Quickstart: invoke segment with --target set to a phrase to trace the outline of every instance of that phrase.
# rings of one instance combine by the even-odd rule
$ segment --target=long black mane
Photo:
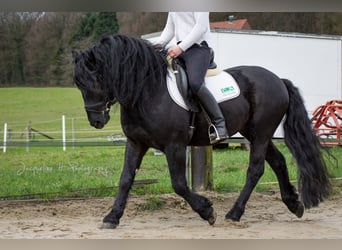
[[[79,56],[77,62],[80,66],[77,70],[84,70],[83,74],[76,74],[79,76],[89,78],[85,80],[76,79],[76,83],[79,88],[87,88],[112,94],[107,99],[114,99],[124,106],[134,106],[141,107],[140,102],[153,97],[165,79],[167,68],[166,63],[162,56],[157,52],[149,41],[142,39],[130,37],[123,35],[110,35],[102,38],[99,43],[83,52]],[[82,83],[88,86],[80,86]]]

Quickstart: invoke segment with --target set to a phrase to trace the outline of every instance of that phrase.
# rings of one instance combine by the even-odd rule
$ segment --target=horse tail
[[[286,119],[284,123],[284,135],[286,144],[295,158],[299,169],[299,175],[298,186],[302,201],[307,209],[308,208],[316,206],[322,201],[329,196],[331,190],[331,186],[326,166],[321,151],[322,147],[318,138],[313,132],[311,122],[309,118],[302,98],[297,88],[288,79],[282,79],[287,88],[289,97],[289,106],[286,115]]]

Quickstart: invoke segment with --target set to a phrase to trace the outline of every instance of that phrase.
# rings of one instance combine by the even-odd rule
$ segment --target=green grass
[[[48,198],[78,196],[115,196],[124,160],[124,146],[102,147],[79,147],[64,152],[54,147],[34,148],[28,152],[21,148],[13,148],[5,154],[0,154],[0,179],[2,184],[0,188],[0,197],[7,196],[38,194],[45,193],[38,198]],[[223,150],[213,150],[214,190],[218,192],[239,192],[244,185],[248,162],[249,152],[238,148],[231,147]],[[137,173],[136,180],[157,179],[158,183],[150,184],[132,189],[133,194],[142,195],[156,195],[166,193],[173,193],[165,156],[155,156],[150,149],[145,156],[140,169]],[[266,165],[264,174],[255,190],[274,190],[278,189],[277,181],[274,174],[268,165]],[[283,144],[277,145],[287,160],[290,178],[296,186],[297,174],[297,169],[288,150]],[[329,160],[329,169],[333,177],[342,177],[342,170],[334,161]],[[339,160],[342,156],[342,148],[331,148],[333,155]],[[71,192],[83,188],[84,192]]]
[[[90,127],[84,108],[83,100],[80,91],[76,88],[0,88],[0,139],[3,140],[3,124],[8,123],[8,129],[12,130],[14,140],[19,140],[25,138],[22,134],[30,121],[33,128],[50,136],[57,140],[62,139],[62,115],[65,115],[66,121],[67,139],[71,139],[72,127],[72,121],[74,122],[74,126],[76,133],[76,139],[92,138],[97,137],[106,137],[112,134],[122,134],[119,119],[119,108],[115,105],[112,109],[111,114],[111,121],[104,129],[100,130]],[[47,138],[35,133],[33,140],[43,140]]]
[[[41,136],[37,135],[30,142],[29,152],[26,151],[25,144],[21,147],[10,143],[6,153],[0,152],[0,197],[9,196],[27,195],[27,198],[49,198],[75,196],[115,196],[123,164],[124,146],[113,146],[111,142],[106,144],[112,146],[78,146],[73,149],[69,144],[65,153],[62,149],[59,141],[50,147],[39,145],[40,141],[47,140]],[[114,133],[120,133],[118,106],[111,111],[111,122],[102,130],[95,130],[89,126],[80,93],[76,88],[0,88],[0,139],[3,140],[3,129],[2,125],[5,121],[14,133],[14,140],[20,140],[19,136],[29,121],[32,121],[32,127],[46,133],[60,138],[60,132],[54,134],[61,126],[61,115],[67,115],[67,129],[70,130],[70,121],[73,117],[76,121],[77,139],[105,137]],[[248,164],[249,152],[236,147],[230,147],[226,149],[213,151],[213,158],[214,190],[218,192],[231,192],[241,191],[245,181]],[[160,206],[160,201],[154,196],[163,193],[173,193],[165,156],[154,156],[153,151],[148,151],[136,176],[136,180],[157,179],[159,182],[132,189],[133,194],[151,195],[151,209]],[[274,174],[266,163],[265,172],[258,185],[256,190],[278,189],[277,181]],[[297,168],[287,148],[280,143],[279,148],[287,160],[290,178],[296,185],[297,175]],[[330,171],[333,177],[342,177],[342,169],[337,165],[342,163],[327,158]],[[336,159],[342,159],[342,147],[335,147],[330,150]],[[30,194],[44,194],[34,197]],[[84,191],[73,192],[76,190]]]
[[[81,196],[100,196],[115,195],[118,188],[108,189],[106,187],[117,187],[123,164],[124,150],[124,146],[113,146],[111,147],[82,147],[64,152],[53,147],[34,148],[27,153],[22,148],[15,148],[6,153],[0,155],[0,179],[2,184],[0,187],[0,197],[9,196],[38,194],[45,193],[41,197],[48,198],[54,196],[67,196],[74,195],[71,191],[82,189],[96,189],[103,188],[103,190],[98,190],[94,193],[85,193]],[[146,186],[148,188],[140,187],[135,189],[136,194],[145,193],[167,193],[172,191],[167,169],[165,156],[154,156],[152,150],[146,154],[146,156],[142,164],[142,169],[137,173],[136,180],[154,179],[158,178],[158,183]]]

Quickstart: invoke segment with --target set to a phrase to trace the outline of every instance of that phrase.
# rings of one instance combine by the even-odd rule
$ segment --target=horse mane
[[[167,68],[166,63],[162,56],[156,51],[151,43],[146,40],[131,37],[123,35],[110,35],[102,38],[100,42],[82,53],[79,60],[83,60],[81,68],[85,70],[92,83],[88,82],[79,83],[77,86],[81,88],[90,88],[95,91],[98,90],[111,94],[108,98],[117,100],[121,105],[130,107],[139,106],[141,102],[154,96],[161,85],[165,80]],[[75,82],[83,82],[79,80]]]

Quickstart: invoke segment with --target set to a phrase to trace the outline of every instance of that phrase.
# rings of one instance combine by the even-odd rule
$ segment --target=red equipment
[[[328,102],[324,105],[317,107],[313,112],[311,120],[313,124],[313,129],[317,136],[322,139],[322,143],[326,145],[337,146],[342,146],[341,136],[342,132],[342,100],[333,100]]]

